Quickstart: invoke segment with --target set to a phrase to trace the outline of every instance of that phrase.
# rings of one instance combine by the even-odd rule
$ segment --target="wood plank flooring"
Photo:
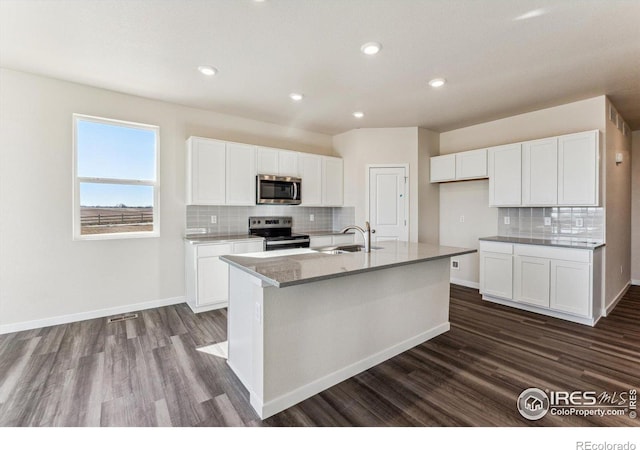
[[[185,304],[139,312],[139,319],[110,324],[103,318],[0,336],[0,425],[5,426],[612,426],[639,426],[640,420],[620,417],[547,416],[533,423],[522,418],[516,410],[516,399],[523,389],[621,391],[640,387],[640,287],[632,287],[610,316],[603,319],[593,328],[481,301],[477,290],[451,286],[451,331],[339,384],[262,422],[250,407],[247,393],[222,359],[196,351],[197,347],[226,340],[226,309],[194,315]]]

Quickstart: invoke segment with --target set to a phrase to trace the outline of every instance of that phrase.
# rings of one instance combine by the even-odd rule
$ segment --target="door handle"
[[[376,232],[375,228],[374,230],[373,228],[371,231],[372,234],[375,234]]]

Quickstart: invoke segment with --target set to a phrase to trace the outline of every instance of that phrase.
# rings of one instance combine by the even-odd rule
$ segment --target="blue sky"
[[[155,133],[149,130],[78,120],[77,127],[78,164],[77,173],[81,177],[151,180],[155,180]],[[153,202],[153,188],[149,186],[142,186],[95,183],[80,183],[80,205],[85,206],[112,206],[123,204],[129,206],[151,206]]]

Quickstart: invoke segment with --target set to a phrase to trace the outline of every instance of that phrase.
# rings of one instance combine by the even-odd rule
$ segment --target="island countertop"
[[[264,281],[268,284],[280,288],[366,272],[467,254],[476,252],[476,249],[460,248],[420,243],[385,241],[376,244],[377,249],[372,249],[371,253],[360,252],[336,254],[327,254],[307,249],[299,249],[220,256],[221,260]]]
[[[557,237],[559,238],[526,238],[518,237],[496,236],[492,236],[490,237],[482,237],[478,239],[481,241],[486,241],[510,243],[517,244],[562,247],[577,249],[594,250],[605,245],[604,242],[596,240],[581,238]]]

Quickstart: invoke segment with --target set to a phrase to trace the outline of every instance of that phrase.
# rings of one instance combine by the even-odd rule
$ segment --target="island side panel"
[[[263,331],[262,311],[263,303],[263,290],[262,281],[232,266],[229,272],[229,300],[227,320],[228,358],[227,363],[249,392],[252,401],[263,397],[263,343],[262,339]]]
[[[449,330],[449,258],[435,260],[283,288],[266,287],[264,291],[263,330],[264,359],[263,363],[264,389],[262,398],[251,403],[263,407],[257,412],[265,418],[440,334]]]

